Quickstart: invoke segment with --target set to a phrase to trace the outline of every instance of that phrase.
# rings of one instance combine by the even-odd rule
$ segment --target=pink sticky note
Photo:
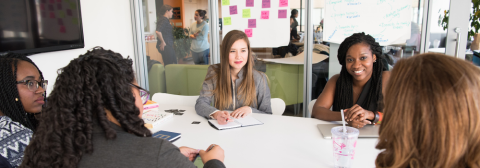
[[[49,0],[49,3],[55,3],[55,0]]]
[[[262,8],[270,8],[270,0],[262,0]]]
[[[55,18],[55,13],[54,12],[50,12],[49,15],[50,18]]]
[[[237,7],[238,6],[234,5],[229,7],[230,11],[230,15],[237,14]]]
[[[288,0],[279,0],[279,7],[288,7]]]
[[[246,7],[254,7],[254,0],[246,0]]]
[[[50,11],[54,11],[54,7],[51,3],[49,6],[48,4],[48,8]]]
[[[256,28],[256,19],[248,19],[248,28]]]
[[[57,9],[60,10],[62,10],[62,4],[60,3],[57,4]]]
[[[40,8],[41,10],[45,10],[45,5],[44,4],[40,4]]]
[[[67,9],[67,14],[68,16],[72,16],[72,12],[71,9]]]
[[[58,30],[62,33],[66,33],[66,30],[65,26],[61,25],[63,26],[60,26],[60,30]]]
[[[278,13],[278,18],[287,18],[287,10],[279,10]]]
[[[269,11],[261,11],[261,19],[269,19]]]
[[[57,3],[61,3],[62,0],[57,0]]]
[[[252,31],[254,30],[250,29],[245,29],[245,33],[247,36],[248,37],[252,37],[253,32]]]

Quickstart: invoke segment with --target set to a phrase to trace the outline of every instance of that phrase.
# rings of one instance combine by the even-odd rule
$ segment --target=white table
[[[179,106],[171,105],[161,105],[160,110],[173,109],[179,109],[186,110],[183,115],[175,115],[160,125],[154,132],[163,130],[181,133],[181,138],[173,143],[177,146],[186,146],[198,149],[205,149],[211,144],[218,144],[225,150],[225,158],[224,163],[229,168],[253,168],[258,167],[262,168],[271,167],[300,167],[304,168],[313,167],[333,167],[333,153],[332,140],[323,138],[315,125],[329,122],[316,119],[284,116],[280,116],[260,114],[254,114],[252,116],[265,124],[261,125],[224,130],[219,131],[210,126],[206,119],[196,114],[194,107]],[[355,159],[352,167],[375,167],[374,161],[380,151],[374,148],[378,140],[374,138],[360,138],[357,142]],[[200,124],[192,124],[193,121],[200,121]]]

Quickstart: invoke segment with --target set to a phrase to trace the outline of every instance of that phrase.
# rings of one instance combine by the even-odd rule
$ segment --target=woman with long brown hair
[[[480,69],[465,61],[441,54],[434,54],[428,53],[401,60],[394,67],[385,95],[385,107],[383,121],[379,131],[380,135],[376,149],[383,150],[376,159],[376,166],[397,168],[404,167],[443,167],[447,168],[456,167],[480,167],[480,129],[480,78]]]
[[[230,116],[236,118],[243,117],[253,112],[270,114],[272,113],[270,99],[271,98],[266,75],[253,69],[254,61],[251,52],[250,44],[248,38],[243,31],[233,30],[226,34],[221,46],[221,63],[209,67],[204,83],[195,107],[197,114],[209,118],[213,118],[218,120],[219,124],[225,124],[230,121]],[[213,100],[213,106],[210,105]],[[230,114],[228,111],[234,111]]]

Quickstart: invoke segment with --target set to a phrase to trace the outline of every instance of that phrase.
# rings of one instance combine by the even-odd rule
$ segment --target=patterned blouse
[[[24,126],[17,122],[13,121],[9,117],[5,116],[0,116],[0,155],[7,159],[8,162],[14,167],[19,166],[22,162],[23,157],[25,149],[29,143],[33,133],[30,129]]]

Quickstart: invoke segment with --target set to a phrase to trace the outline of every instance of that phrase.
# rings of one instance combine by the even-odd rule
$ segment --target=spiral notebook
[[[263,125],[263,123],[250,115],[249,115],[244,118],[241,118],[237,119],[231,118],[235,121],[231,122],[230,122],[224,125],[220,125],[217,120],[213,119],[208,120],[209,124],[215,128],[219,130],[229,129],[243,127],[258,125]]]

